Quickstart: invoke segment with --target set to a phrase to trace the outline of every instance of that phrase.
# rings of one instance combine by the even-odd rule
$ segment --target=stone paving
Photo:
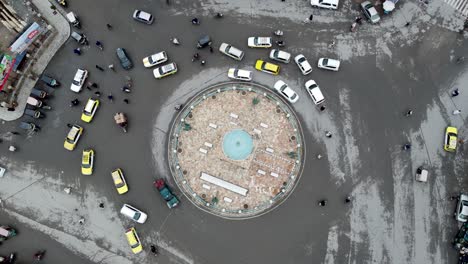
[[[296,128],[297,124],[296,117],[285,112],[276,101],[254,91],[229,90],[219,92],[212,96],[208,96],[191,110],[186,118],[178,120],[182,129],[178,134],[177,151],[178,166],[185,183],[181,185],[193,200],[194,194],[201,199],[208,210],[220,211],[222,216],[236,217],[230,214],[241,216],[244,211],[261,213],[277,203],[278,196],[283,196],[281,192],[291,191],[291,186],[297,181],[302,153],[302,139]],[[251,154],[244,160],[231,160],[224,154],[222,145],[224,134],[236,129],[241,129],[249,133],[253,139],[254,148]],[[249,190],[245,196],[200,179],[202,172]],[[259,103],[254,104],[255,97]]]

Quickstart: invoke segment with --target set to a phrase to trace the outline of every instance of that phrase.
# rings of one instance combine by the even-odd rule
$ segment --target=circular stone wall
[[[170,169],[177,184],[189,200],[199,208],[216,215],[231,219],[243,219],[258,216],[274,208],[286,199],[292,191],[300,176],[305,153],[301,126],[290,106],[269,89],[256,84],[228,82],[216,85],[205,90],[190,100],[176,118],[171,129],[168,147]]]

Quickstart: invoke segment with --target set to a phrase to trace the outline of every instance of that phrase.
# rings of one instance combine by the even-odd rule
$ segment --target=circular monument
[[[257,84],[228,82],[219,84],[208,88],[188,101],[175,119],[171,129],[168,147],[169,165],[175,181],[187,198],[199,208],[215,215],[230,219],[245,219],[261,215],[273,209],[284,201],[293,190],[301,174],[305,151],[301,126],[291,107],[270,89]]]

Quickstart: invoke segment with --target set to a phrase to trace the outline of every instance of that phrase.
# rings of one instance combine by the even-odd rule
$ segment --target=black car
[[[198,40],[197,47],[198,48],[200,49],[208,46],[211,46],[212,42],[210,37],[209,35],[205,35],[203,36]]]
[[[44,75],[41,76],[40,80],[47,84],[48,86],[52,87],[56,87],[60,86],[60,83],[55,79],[49,76],[44,74]]]
[[[122,67],[126,70],[128,70],[132,68],[133,66],[133,64],[127,54],[125,50],[126,49],[121,48],[117,48],[116,52],[117,56],[119,59]]]

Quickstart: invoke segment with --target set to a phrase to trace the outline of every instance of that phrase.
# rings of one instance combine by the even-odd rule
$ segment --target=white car
[[[324,97],[319,87],[314,80],[308,80],[305,84],[305,88],[309,94],[313,101],[315,105],[318,105],[324,102]]]
[[[328,9],[334,9],[336,10],[338,8],[339,0],[311,0],[310,2],[313,8],[314,7],[318,7]]]
[[[329,70],[334,71],[338,71],[340,66],[340,61],[334,59],[324,58],[320,58],[318,61],[318,67],[320,68]]]
[[[220,46],[219,51],[224,54],[234,59],[239,61],[243,59],[244,55],[244,52],[226,43],[222,43]]]
[[[245,81],[251,81],[252,79],[252,73],[251,71],[234,68],[230,68],[228,71],[228,77],[232,79],[240,80]]]
[[[2,167],[0,167],[0,178],[4,177],[4,175],[6,171],[6,169]]]
[[[462,222],[466,222],[468,219],[468,196],[462,193],[458,199],[458,202],[456,210],[455,215],[456,220]]]
[[[70,89],[75,92],[78,93],[82,90],[82,87],[88,75],[88,71],[85,69],[78,69],[73,79]]]
[[[121,209],[120,212],[120,213],[134,221],[138,223],[142,223],[143,225],[147,219],[147,214],[127,204],[124,204]]]
[[[296,92],[293,91],[286,83],[281,80],[278,80],[274,85],[274,87],[277,92],[291,103],[294,103],[298,101],[299,97]]]
[[[153,70],[153,74],[156,79],[159,79],[164,77],[175,73],[178,71],[176,63],[170,63],[165,65],[164,65],[157,68]]]
[[[280,49],[272,49],[269,56],[272,60],[274,60],[285,63],[289,63],[290,61],[291,54],[287,52],[279,50]]]
[[[133,14],[133,18],[138,21],[144,23],[148,24],[152,24],[154,20],[154,18],[151,14],[144,11],[139,10],[135,10]]]
[[[372,22],[370,23],[378,23],[380,20],[380,16],[375,8],[371,3],[370,1],[365,1],[361,3],[361,8],[366,17]]]
[[[272,47],[272,41],[271,37],[249,37],[248,40],[248,47],[255,48],[268,48]]]
[[[310,64],[307,60],[303,54],[298,54],[294,59],[296,63],[300,69],[303,75],[306,75],[312,72],[312,68]]]
[[[167,55],[165,51],[160,51],[162,52],[159,52],[150,56],[146,57],[143,59],[143,63],[146,68],[152,67],[156,65],[160,64],[167,61],[168,59]]]

